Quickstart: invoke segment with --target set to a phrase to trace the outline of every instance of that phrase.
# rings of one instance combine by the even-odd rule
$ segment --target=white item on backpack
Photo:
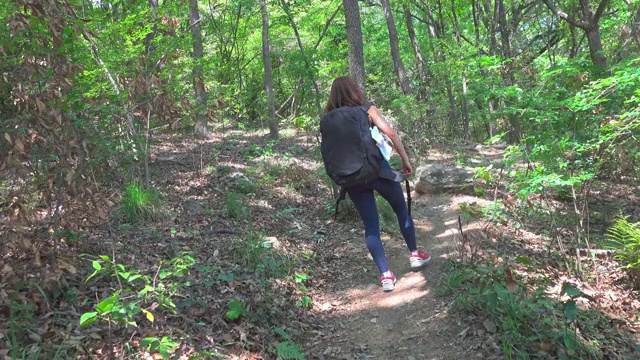
[[[372,138],[376,141],[376,144],[384,158],[388,161],[391,156],[393,151],[393,147],[391,142],[388,136],[380,132],[378,128],[375,126],[371,128],[371,134]]]

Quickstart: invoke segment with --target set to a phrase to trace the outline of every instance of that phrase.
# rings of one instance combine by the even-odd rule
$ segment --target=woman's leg
[[[417,249],[416,238],[414,224],[412,219],[409,215],[407,206],[404,198],[404,194],[400,183],[381,178],[372,184],[372,188],[380,194],[390,205],[398,218],[399,226],[406,244],[411,252],[415,252]]]
[[[363,187],[349,188],[347,193],[354,204],[363,222],[365,229],[365,234],[366,244],[381,274],[389,271],[384,249],[380,236],[379,218],[375,202],[374,194],[372,189]]]

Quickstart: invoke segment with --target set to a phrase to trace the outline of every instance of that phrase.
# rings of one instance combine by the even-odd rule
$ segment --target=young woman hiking
[[[380,235],[379,217],[374,196],[374,191],[378,192],[391,206],[398,219],[400,229],[410,253],[409,258],[411,269],[415,271],[424,266],[431,258],[430,253],[417,248],[414,224],[407,207],[401,185],[396,181],[380,176],[375,180],[367,184],[346,188],[347,193],[354,204],[364,224],[366,244],[380,272],[381,285],[384,291],[391,291],[395,289],[396,277],[389,268]],[[400,138],[385,120],[379,111],[374,105],[367,103],[363,93],[355,81],[348,77],[338,77],[333,82],[326,110],[326,114],[341,107],[354,107],[361,106],[367,110],[370,123],[375,126],[390,139],[395,149],[401,157],[403,163],[402,176],[409,177],[413,170],[406,152]],[[385,169],[392,169],[387,161],[383,157],[381,167]]]

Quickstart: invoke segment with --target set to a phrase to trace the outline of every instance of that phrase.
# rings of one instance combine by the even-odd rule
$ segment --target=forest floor
[[[391,267],[398,279],[396,290],[385,294],[380,288],[379,277],[362,238],[362,225],[351,207],[342,207],[337,221],[332,220],[334,202],[328,180],[323,174],[314,137],[283,130],[280,141],[269,140],[262,134],[226,130],[206,140],[164,135],[156,137],[150,162],[152,183],[163,203],[152,216],[135,225],[124,221],[115,195],[109,222],[62,235],[54,248],[48,225],[31,228],[29,234],[12,232],[9,217],[0,219],[7,238],[0,263],[0,356],[11,358],[110,358],[143,359],[161,358],[161,353],[177,359],[219,358],[232,359],[412,359],[505,358],[505,324],[461,300],[459,284],[452,280],[459,262],[465,272],[492,269],[494,264],[520,259],[523,264],[503,265],[499,274],[511,291],[510,302],[532,311],[514,318],[522,328],[536,327],[535,319],[542,316],[557,317],[557,311],[539,309],[527,294],[545,277],[548,292],[556,295],[550,308],[563,309],[561,287],[569,281],[595,301],[579,304],[581,312],[595,313],[586,324],[580,323],[581,336],[605,350],[594,350],[594,358],[633,358],[633,347],[639,345],[637,314],[640,304],[624,273],[611,258],[585,260],[586,279],[577,279],[561,266],[564,254],[554,254],[553,243],[533,233],[544,226],[532,219],[529,227],[513,227],[513,222],[462,216],[470,207],[490,205],[490,196],[414,194],[413,211],[419,245],[432,253],[432,260],[423,270],[410,273],[406,247],[386,209],[381,208],[383,239]],[[598,188],[596,202],[607,206],[598,210],[602,224],[609,224],[619,210],[634,212],[640,203],[637,187]],[[464,148],[432,151],[422,162],[499,158],[500,153],[482,154]],[[552,357],[564,352],[550,339],[531,336],[529,351]],[[117,298],[118,313],[109,315],[104,310],[105,301]],[[96,312],[96,322],[80,327],[81,315]],[[123,184],[113,183],[108,193],[122,194]],[[129,281],[122,276],[138,275],[138,279]],[[99,263],[102,269],[89,279]]]

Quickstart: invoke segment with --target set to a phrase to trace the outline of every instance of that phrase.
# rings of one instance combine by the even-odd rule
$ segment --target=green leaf
[[[96,308],[100,314],[105,314],[110,312],[117,301],[119,297],[119,292],[116,292],[111,296],[103,300],[98,304]]]
[[[154,290],[153,286],[147,285],[139,292],[139,296],[142,297],[147,296],[145,295],[149,292],[153,292]]]
[[[97,261],[93,261],[92,264],[93,268],[97,271],[103,270],[102,269],[102,265]]]
[[[531,265],[531,263],[532,263],[530,258],[523,256],[519,256],[515,258],[515,260],[516,262],[521,263],[527,265]]]
[[[228,307],[229,309],[226,314],[226,318],[231,321],[237,320],[240,316],[244,314],[245,310],[245,305],[241,300],[235,299],[229,303]]]
[[[89,312],[82,314],[80,318],[80,324],[82,327],[90,325],[92,323],[97,320],[97,318],[98,312]]]
[[[222,273],[218,274],[217,278],[224,281],[229,282],[233,281],[235,277],[233,272],[228,272],[230,273]]]
[[[154,344],[158,344],[160,341],[158,338],[154,337],[149,337],[141,340],[141,345],[145,346],[149,346]]]
[[[564,311],[566,316],[568,320],[572,322],[576,320],[577,316],[577,308],[575,300],[570,300],[563,304]]]
[[[565,294],[572,298],[572,299],[578,297],[583,297],[587,298],[588,296],[584,293],[569,283],[564,283],[563,286],[560,296]]]

